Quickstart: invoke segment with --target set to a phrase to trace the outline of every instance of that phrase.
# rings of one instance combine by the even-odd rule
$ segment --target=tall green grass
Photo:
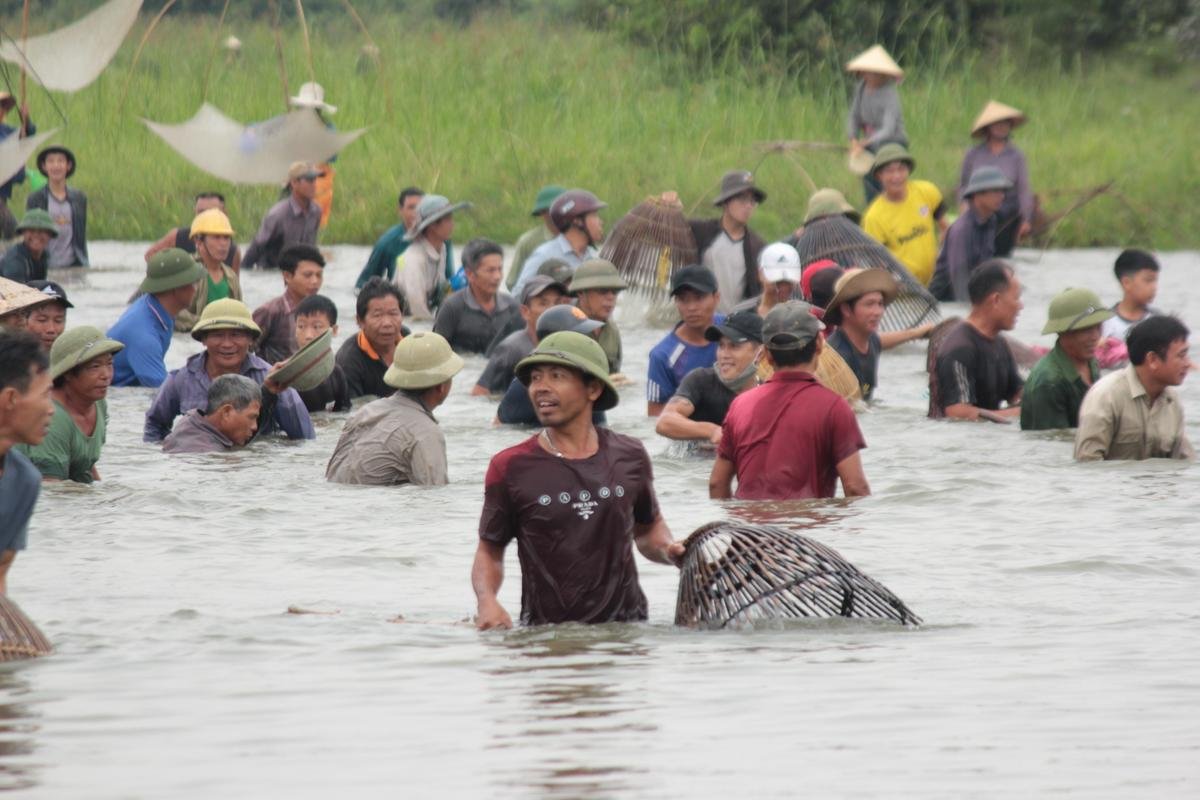
[[[668,54],[626,44],[615,36],[542,21],[488,16],[462,29],[379,15],[369,20],[374,39],[384,47],[382,72],[360,55],[361,36],[344,20],[316,20],[312,27],[316,75],[339,112],[333,119],[340,129],[370,128],[339,160],[334,213],[323,241],[370,243],[395,220],[396,192],[408,183],[476,204],[460,218],[456,240],[482,234],[511,242],[530,222],[528,210],[538,186],[551,182],[591,188],[611,204],[610,222],[649,194],[672,188],[704,214],[721,173],[732,166],[753,169],[770,196],[752,223],[767,237],[782,237],[800,224],[812,183],[840,188],[854,204],[862,203],[861,188],[837,154],[798,152],[799,166],[784,155],[763,155],[754,144],[775,139],[842,141],[849,84],[832,63],[802,77],[767,60],[690,67]],[[1200,126],[1200,106],[1194,102],[1196,74],[1152,79],[1126,63],[1031,68],[1021,53],[932,59],[928,68],[912,71],[900,88],[919,176],[952,192],[972,119],[990,96],[1024,109],[1032,120],[1016,134],[1029,159],[1033,183],[1050,211],[1067,206],[1086,187],[1115,179],[1119,195],[1101,197],[1068,217],[1054,236],[1057,246],[1137,244],[1165,249],[1200,246],[1193,210],[1200,183],[1194,133]],[[124,107],[119,104],[140,27],[97,83],[75,96],[54,96],[70,122],[57,137],[80,158],[74,184],[89,194],[92,238],[149,239],[190,218],[190,195],[210,187],[226,192],[238,238],[248,238],[278,193],[268,187],[231,187],[192,167],[146,129],[139,118],[175,123],[189,118],[202,102],[202,86],[214,31],[212,25],[182,17],[159,25],[131,78]],[[229,61],[221,51],[211,67],[208,100],[234,118],[250,122],[279,114],[284,107],[270,30],[263,23],[239,22],[226,29],[245,43],[240,57]],[[298,31],[288,30],[287,69],[293,90],[309,76]],[[35,91],[31,98],[36,121],[47,129],[56,122],[47,97]]]

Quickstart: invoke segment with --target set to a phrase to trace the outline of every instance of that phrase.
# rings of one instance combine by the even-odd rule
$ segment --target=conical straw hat
[[[874,45],[856,57],[846,64],[846,71],[853,73],[869,72],[887,75],[898,79],[904,76],[904,72],[881,45]]]
[[[994,123],[1007,120],[1012,122],[1014,128],[1026,122],[1026,117],[1022,112],[1015,108],[990,99],[975,121],[971,131],[971,136],[977,136],[983,133],[984,129]]]
[[[54,299],[33,288],[21,283],[4,278],[0,278],[0,316],[29,308]]]

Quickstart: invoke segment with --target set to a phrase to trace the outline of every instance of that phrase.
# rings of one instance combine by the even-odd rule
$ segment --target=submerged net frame
[[[698,262],[697,246],[691,228],[684,215],[680,204],[668,202],[656,197],[651,197],[634,207],[618,221],[602,246],[599,257],[611,261],[630,285],[630,290],[660,303],[669,299],[671,277],[678,269]]]
[[[925,322],[936,322],[940,320],[937,301],[919,281],[882,245],[873,239],[851,220],[840,214],[816,219],[806,225],[795,245],[803,265],[827,258],[846,268],[854,267],[887,269],[897,281],[898,295],[886,308],[880,326],[883,331],[896,331],[915,327]]]
[[[14,602],[5,596],[0,595],[0,662],[19,660],[47,655],[53,651],[49,641],[37,627],[20,609]]]
[[[889,621],[905,625],[918,625],[922,620],[888,589],[865,574],[832,549],[806,537],[776,527],[717,522],[699,528],[685,540],[686,550],[681,569],[675,624],[690,627],[724,628],[768,620],[808,618],[838,618]]]

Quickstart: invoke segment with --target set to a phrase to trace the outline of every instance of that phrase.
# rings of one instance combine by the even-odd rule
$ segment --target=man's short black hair
[[[503,249],[498,243],[486,238],[475,238],[466,244],[463,251],[463,262],[465,269],[472,272],[476,271],[483,257],[490,255],[499,255],[503,260]]]
[[[409,186],[401,190],[398,199],[398,205],[402,207],[408,197],[414,196],[423,197],[426,193],[421,189],[414,186]]]
[[[767,351],[776,367],[784,368],[797,366],[812,361],[816,354],[817,338],[815,338],[801,349],[775,349],[767,347]]]
[[[1128,330],[1126,337],[1127,348],[1131,364],[1142,365],[1150,352],[1156,353],[1160,359],[1166,360],[1171,343],[1182,340],[1186,341],[1190,333],[1188,329],[1178,318],[1168,315],[1154,315],[1136,324]]]
[[[303,261],[311,261],[324,268],[326,264],[325,259],[317,247],[306,244],[292,244],[283,249],[280,255],[278,265],[280,270],[286,272],[294,274],[299,263]]]
[[[0,329],[0,390],[12,387],[24,395],[29,389],[32,377],[30,368],[34,367],[33,372],[40,374],[49,368],[48,356],[43,351],[38,337],[24,331],[11,331]]]
[[[325,315],[330,326],[337,325],[338,311],[336,305],[328,297],[318,294],[307,297],[296,306],[295,316],[298,317],[319,314]]]
[[[359,292],[356,301],[356,317],[360,320],[365,319],[370,301],[391,295],[397,299],[403,313],[407,313],[407,304],[403,292],[394,284],[379,276],[375,276],[368,280]]]
[[[1142,270],[1152,270],[1156,273],[1160,271],[1160,266],[1155,258],[1148,252],[1138,249],[1126,249],[1119,254],[1114,265],[1114,273],[1118,280],[1126,276],[1131,276]]]
[[[223,206],[226,202],[225,197],[222,193],[210,191],[204,191],[196,194],[194,202],[198,202],[204,199],[218,199]]]
[[[1015,273],[1011,265],[1001,259],[990,259],[977,266],[971,275],[968,282],[968,294],[971,305],[977,305],[981,303],[994,293],[1006,290]]]

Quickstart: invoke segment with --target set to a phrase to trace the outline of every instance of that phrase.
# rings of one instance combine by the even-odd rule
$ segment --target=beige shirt
[[[1139,460],[1153,458],[1193,459],[1195,454],[1185,434],[1182,405],[1175,391],[1168,386],[1152,405],[1132,363],[1120,371],[1109,374],[1097,381],[1084,397],[1075,442],[1075,458],[1080,461],[1099,460]]]
[[[442,485],[448,483],[445,439],[436,420],[422,404],[400,392],[391,396],[371,402],[359,410],[347,421],[327,467],[326,478],[332,482],[351,484],[384,485]]]
[[[446,249],[444,243],[441,249],[435,249],[423,235],[409,246],[401,257],[396,283],[404,293],[409,307],[409,318],[416,320],[426,320],[433,317],[429,298],[435,290],[440,291],[444,284]]]

